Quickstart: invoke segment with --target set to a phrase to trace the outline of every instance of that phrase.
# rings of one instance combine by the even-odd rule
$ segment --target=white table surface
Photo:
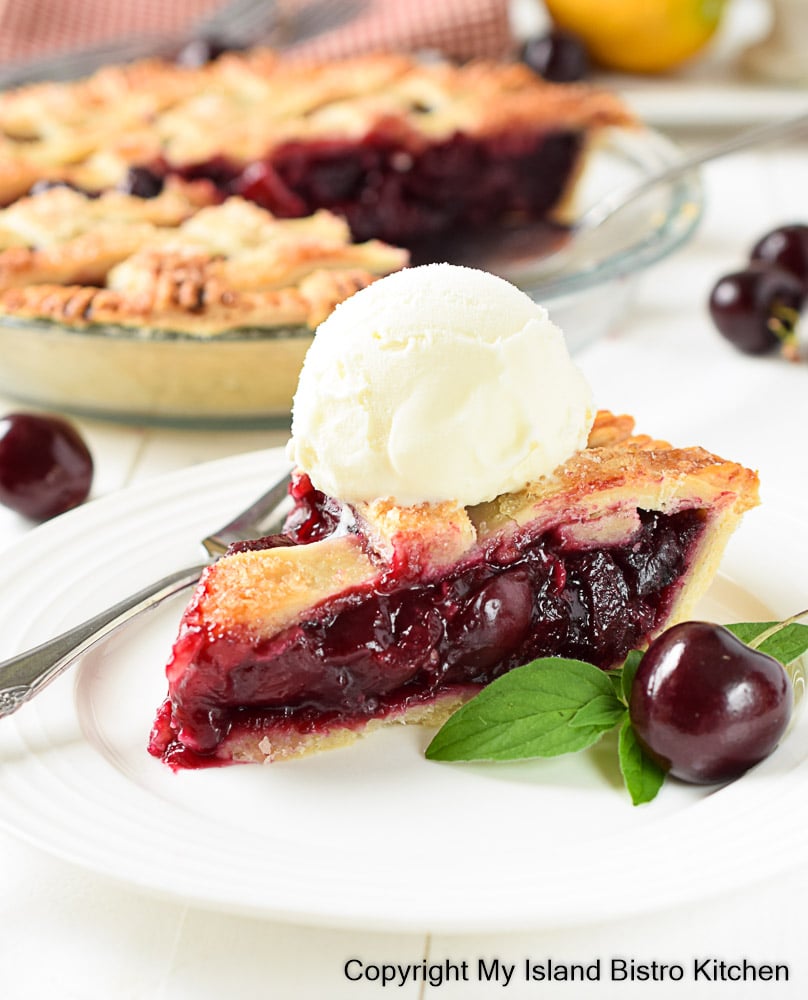
[[[0,833],[0,995],[6,1000],[169,1000],[301,998],[424,997],[628,997],[793,998],[808,996],[808,960],[805,945],[808,916],[808,861],[797,857],[783,876],[683,909],[649,912],[638,918],[548,932],[448,937],[423,932],[405,935],[297,927],[197,910],[177,900],[151,898],[47,856],[6,833]],[[787,494],[798,501],[807,488],[808,366],[741,357],[713,332],[704,307],[710,286],[719,275],[739,265],[757,235],[787,220],[808,220],[808,146],[792,146],[744,154],[706,168],[707,213],[690,246],[643,275],[633,303],[608,338],[585,351],[579,358],[600,405],[637,416],[639,428],[681,444],[700,444],[759,469],[766,494]],[[368,963],[466,960],[473,969],[480,958],[516,962],[527,958],[589,963],[618,957],[687,964],[704,955],[727,959],[789,964],[788,983],[647,983],[529,984],[515,978],[508,988],[474,981],[434,989],[420,985],[403,988],[346,980],[343,964],[353,956]],[[94,453],[97,469],[93,496],[108,494],[172,469],[284,442],[284,431],[201,431],[134,427],[83,419],[77,421]],[[0,508],[0,549],[24,536],[32,526]],[[808,573],[804,593],[794,595],[794,609],[808,605]],[[20,407],[12,400],[0,399],[0,413]]]

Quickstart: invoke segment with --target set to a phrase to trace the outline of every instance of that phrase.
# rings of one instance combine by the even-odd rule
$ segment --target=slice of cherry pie
[[[294,505],[283,534],[238,545],[205,572],[184,615],[167,670],[169,693],[153,728],[149,751],[176,768],[245,761],[269,761],[342,745],[379,726],[402,722],[437,724],[495,677],[542,654],[579,657],[609,669],[671,622],[687,617],[712,580],[725,544],[744,511],[758,503],[756,474],[698,448],[678,449],[633,433],[633,420],[600,412],[587,445],[547,478],[470,509],[451,502],[400,508],[385,500],[349,505],[315,490],[305,474],[297,472],[291,489]]]

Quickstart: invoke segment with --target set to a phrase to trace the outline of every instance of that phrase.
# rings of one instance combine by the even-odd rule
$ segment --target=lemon
[[[547,9],[557,26],[577,35],[586,46],[591,57],[606,68],[628,72],[649,73],[662,72],[678,65],[699,52],[711,39],[720,24],[726,0],[545,0]]]

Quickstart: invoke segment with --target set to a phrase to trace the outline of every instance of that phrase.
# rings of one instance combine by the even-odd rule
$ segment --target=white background
[[[403,935],[296,927],[193,909],[179,900],[153,898],[70,866],[0,832],[0,993],[11,1000],[109,1000],[179,1000],[295,998],[430,997],[583,997],[792,998],[808,996],[808,961],[805,950],[808,862],[797,856],[784,876],[682,909],[650,912],[639,918],[547,932],[449,937],[422,932]],[[714,333],[704,308],[710,287],[719,275],[740,265],[753,241],[770,227],[788,221],[808,221],[808,146],[794,141],[788,146],[742,154],[704,169],[708,210],[693,243],[643,276],[631,307],[609,335],[578,358],[601,406],[634,414],[640,429],[685,445],[696,443],[760,469],[764,496],[784,495],[802,504],[808,482],[805,441],[808,424],[808,366],[741,357]],[[285,432],[163,430],[81,419],[79,423],[96,457],[96,497],[190,464],[282,443]],[[478,958],[524,963],[524,959],[590,963],[600,957],[605,970],[612,957],[692,965],[693,959],[709,955],[732,961],[786,962],[792,974],[789,983],[657,983],[527,984],[515,978],[508,989],[474,981]],[[469,962],[473,981],[433,990],[420,985],[398,988],[346,981],[342,966],[352,956],[369,963],[418,963],[423,958]],[[690,147],[716,137],[708,104],[690,101],[691,122],[677,121],[677,137]],[[0,510],[0,548],[23,536],[31,527],[11,512]],[[794,609],[808,605],[808,584],[794,596]],[[670,118],[676,92],[671,88],[664,113]],[[0,412],[20,408],[12,400],[0,400]],[[761,99],[772,103],[772,92],[761,90]]]

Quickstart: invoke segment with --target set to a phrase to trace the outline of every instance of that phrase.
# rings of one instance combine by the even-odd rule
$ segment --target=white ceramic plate
[[[49,852],[128,884],[203,906],[300,922],[381,929],[476,931],[564,925],[607,919],[694,899],[763,877],[802,857],[808,808],[805,790],[808,724],[802,711],[777,753],[744,779],[715,792],[669,783],[654,804],[634,809],[620,785],[609,740],[590,753],[549,761],[480,766],[439,765],[422,757],[431,732],[414,727],[388,731],[342,750],[286,764],[173,773],[145,751],[154,711],[164,695],[163,667],[182,608],[175,600],[95,650],[18,714],[0,722],[0,825]],[[198,559],[196,539],[226,519],[283,467],[282,454],[275,450],[203,465],[87,505],[40,528],[5,552],[0,597],[0,658],[42,640],[161,574]],[[753,513],[737,536],[704,613],[727,619],[756,619],[795,610],[808,551],[808,526],[775,504],[764,515]],[[767,608],[752,594],[765,590]]]

